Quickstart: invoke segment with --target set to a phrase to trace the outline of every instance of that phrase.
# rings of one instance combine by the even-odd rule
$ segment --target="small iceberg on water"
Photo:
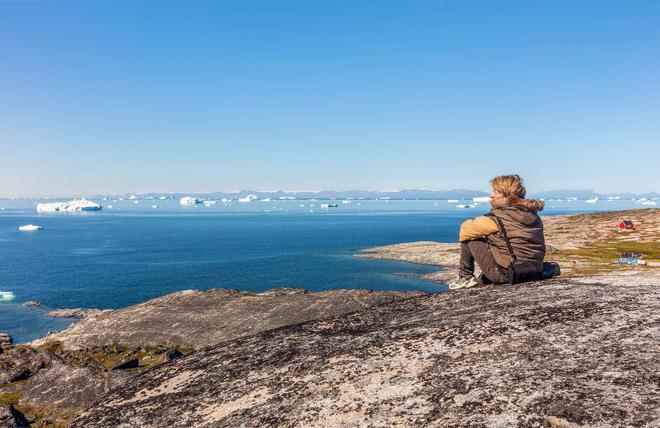
[[[77,212],[98,211],[102,210],[102,206],[86,199],[78,199],[66,202],[41,203],[37,204],[37,212]]]
[[[192,206],[203,203],[202,202],[202,200],[192,197],[182,197],[179,202],[180,202],[180,205],[187,206]]]
[[[18,229],[20,231],[35,231],[40,230],[43,228],[40,226],[32,224],[28,224],[28,225],[19,226]]]
[[[14,300],[15,296],[13,292],[9,291],[0,291],[0,301],[9,301]]]

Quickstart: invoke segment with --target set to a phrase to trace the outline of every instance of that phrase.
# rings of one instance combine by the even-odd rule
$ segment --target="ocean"
[[[447,286],[414,278],[437,268],[400,262],[362,259],[353,257],[357,250],[383,245],[423,240],[455,243],[461,221],[488,211],[488,204],[482,204],[472,209],[460,209],[444,200],[386,201],[355,200],[350,204],[333,201],[294,200],[225,204],[181,206],[177,200],[97,201],[106,207],[101,212],[36,214],[36,200],[0,200],[0,291],[11,291],[16,297],[11,301],[0,301],[0,331],[11,335],[18,344],[66,327],[72,320],[48,317],[47,310],[63,308],[121,308],[178,290],[221,288],[260,291],[275,287],[299,287],[314,291],[338,288],[361,288],[377,290],[421,290],[429,292],[445,292]],[[632,208],[640,207],[631,200],[587,204],[582,201],[549,201],[544,215]],[[35,232],[21,232],[17,227],[33,223],[44,228]],[[40,302],[40,308],[24,307],[23,303],[32,300]],[[337,208],[321,209],[322,203],[338,203]]]

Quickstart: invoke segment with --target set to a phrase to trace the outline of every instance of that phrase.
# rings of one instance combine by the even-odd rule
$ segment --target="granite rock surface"
[[[581,278],[560,278],[538,283],[473,289],[415,297],[337,317],[292,325],[221,343],[146,372],[106,394],[72,424],[76,427],[141,426],[145,427],[288,426],[331,426],[544,427],[660,426],[660,276],[655,272],[629,272]]]
[[[390,291],[376,292],[365,290],[334,290],[319,292],[307,292],[303,289],[289,288],[277,288],[260,293],[220,289],[214,289],[206,291],[190,290],[173,293],[133,306],[81,319],[66,329],[35,341],[31,344],[36,346],[55,341],[61,343],[65,349],[74,350],[115,343],[136,347],[153,346],[175,346],[196,349],[224,341],[291,324],[349,313],[375,305],[388,303],[423,293]]]

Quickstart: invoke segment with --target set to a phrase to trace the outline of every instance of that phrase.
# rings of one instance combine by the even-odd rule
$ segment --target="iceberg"
[[[75,212],[98,211],[102,210],[102,206],[86,199],[78,199],[66,202],[41,203],[37,204],[37,212],[43,213],[58,212]]]
[[[241,197],[237,200],[241,203],[248,203],[253,202],[253,201],[258,199],[259,198],[255,195],[251,194],[243,197]]]
[[[0,301],[10,301],[14,299],[15,297],[14,293],[10,291],[0,291]]]
[[[489,203],[491,199],[489,196],[486,196],[482,197],[475,197],[473,198],[473,202],[478,202]]]
[[[180,200],[180,204],[183,205],[194,205],[202,203],[203,202],[199,199],[191,197],[182,197]]]
[[[28,224],[28,225],[19,226],[19,231],[35,231],[40,230],[43,228],[40,226],[32,224]]]
[[[597,197],[593,197],[595,198],[588,199],[584,202],[592,204],[598,202],[599,198]]]

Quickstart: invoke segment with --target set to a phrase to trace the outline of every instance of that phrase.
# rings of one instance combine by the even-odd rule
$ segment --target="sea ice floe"
[[[20,226],[18,227],[19,231],[35,231],[40,230],[43,228],[40,226],[32,224],[29,224],[27,225]]]
[[[0,301],[10,301],[14,299],[15,297],[14,293],[10,291],[0,291]]]

